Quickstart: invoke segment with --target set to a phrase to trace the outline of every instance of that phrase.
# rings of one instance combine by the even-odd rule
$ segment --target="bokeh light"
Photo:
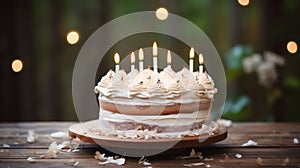
[[[13,61],[11,65],[13,71],[16,72],[20,72],[23,68],[23,64],[21,60],[17,59]]]
[[[77,43],[79,40],[79,33],[75,31],[70,31],[67,35],[67,42],[72,45]]]
[[[250,1],[251,0],[238,0],[238,3],[243,6],[245,6],[249,5]]]
[[[168,13],[167,9],[163,8],[160,8],[156,10],[156,16],[159,20],[163,20],[167,19],[168,15]]]
[[[293,41],[289,41],[287,44],[287,48],[288,52],[292,53],[292,54],[296,53],[298,48],[297,43]]]

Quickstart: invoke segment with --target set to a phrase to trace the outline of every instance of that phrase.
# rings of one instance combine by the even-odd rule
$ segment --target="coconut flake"
[[[217,122],[219,125],[227,127],[227,128],[231,126],[232,125],[232,121],[230,120],[223,119],[219,119],[218,121],[217,119]]]
[[[151,164],[143,155],[138,162],[138,164],[143,164],[145,166],[150,166]]]
[[[242,158],[242,155],[238,153],[234,156],[238,159]]]
[[[50,158],[56,158],[57,156],[57,154],[59,150],[57,143],[55,141],[51,143],[48,150],[48,154]]]
[[[29,143],[33,143],[37,140],[37,136],[36,138],[35,134],[33,130],[28,130],[27,141]]]
[[[28,157],[27,160],[28,161],[31,163],[35,162],[37,160],[33,157]]]
[[[53,138],[58,138],[56,139],[63,138],[67,138],[68,136],[69,135],[65,132],[59,131],[58,132],[54,132],[49,135]]]
[[[284,166],[288,165],[288,164],[290,161],[288,157],[284,159],[282,165]]]
[[[79,161],[76,161],[73,165],[75,168],[79,163]]]
[[[203,158],[202,153],[203,152],[196,152],[194,151],[196,150],[192,149],[189,156],[179,156],[180,159],[188,159],[197,158],[202,159]]]
[[[103,162],[98,162],[98,164],[103,165],[111,163],[114,164],[121,165],[125,164],[125,158],[114,159],[113,157],[107,157],[107,160]]]
[[[114,164],[121,165],[125,164],[125,158],[121,158],[115,159],[114,158],[110,156],[111,157],[105,157],[105,154],[102,154],[98,151],[96,151],[94,157],[96,160],[100,160],[100,162],[98,162],[98,164],[103,165],[111,163]]]
[[[60,144],[58,144],[57,148],[60,149],[68,149],[65,151],[70,152],[73,150],[76,150],[78,148],[79,144],[76,142],[69,140],[68,141],[64,141]]]
[[[11,146],[7,144],[3,144],[4,149],[5,148],[9,148]]]
[[[258,165],[260,165],[261,166],[263,162],[263,159],[260,157],[258,157],[256,161]]]
[[[256,142],[252,140],[248,140],[248,142],[241,145],[242,147],[249,146],[257,146],[258,145],[257,142]]]
[[[183,164],[184,167],[188,167],[199,166],[206,165],[202,162],[199,162],[195,163]]]
[[[213,158],[205,158],[202,160],[207,161],[213,161],[215,159]]]
[[[296,138],[294,138],[293,141],[294,144],[299,144],[299,140]]]

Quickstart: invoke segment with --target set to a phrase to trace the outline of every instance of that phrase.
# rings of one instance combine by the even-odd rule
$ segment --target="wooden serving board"
[[[210,136],[206,135],[184,137],[180,139],[121,139],[114,136],[104,136],[89,132],[90,128],[98,128],[99,124],[98,120],[93,120],[85,122],[82,123],[74,124],[69,127],[69,135],[72,137],[78,137],[82,142],[96,143],[103,147],[107,147],[128,149],[151,150],[157,149],[158,150],[164,148],[168,146],[173,149],[199,147],[204,145],[211,144],[221,141],[227,138],[227,129],[224,127],[220,127],[218,132],[215,134]]]

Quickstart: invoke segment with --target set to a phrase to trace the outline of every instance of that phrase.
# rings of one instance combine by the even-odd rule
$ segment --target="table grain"
[[[296,138],[300,140],[300,123],[283,123],[243,122],[241,123],[233,123],[228,130],[228,135],[227,139],[215,144],[194,148],[197,152],[202,152],[204,159],[179,159],[178,156],[183,155],[188,155],[191,149],[172,150],[155,156],[147,157],[153,168],[158,167],[182,167],[187,166],[192,163],[198,163],[202,162],[205,164],[192,167],[300,167],[300,144],[294,144],[292,139]],[[80,143],[78,152],[69,152],[63,151],[58,154],[57,158],[52,159],[47,156],[47,152],[50,144],[55,141],[60,144],[62,140],[50,138],[50,134],[59,131],[67,132],[70,125],[74,124],[74,122],[22,122],[18,123],[0,123],[0,167],[74,167],[74,163],[78,162],[77,167],[116,167],[117,165],[111,164],[103,165],[99,165],[97,160],[93,159],[96,150],[109,156],[116,156],[97,145],[86,143]],[[119,167],[147,167],[137,163],[140,158],[134,158],[126,157],[126,163]],[[28,130],[33,130],[38,138],[36,142],[31,144],[26,142],[26,139]],[[256,146],[242,147],[241,145],[251,139],[259,144]],[[26,159],[29,157],[36,157],[35,162],[31,163]],[[256,162],[259,157],[263,160],[261,166]],[[235,154],[241,154],[242,158],[236,158]],[[3,147],[3,144],[8,144],[10,147]],[[38,158],[42,155],[46,156],[43,158]]]

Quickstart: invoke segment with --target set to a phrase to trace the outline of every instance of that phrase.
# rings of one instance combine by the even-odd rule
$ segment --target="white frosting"
[[[99,100],[111,102],[117,102],[120,104],[148,105],[171,105],[177,103],[192,103],[201,101],[201,99],[212,99],[217,90],[214,86],[214,83],[211,77],[205,72],[200,75],[199,72],[191,73],[188,69],[184,68],[177,73],[172,70],[170,66],[167,66],[161,73],[156,73],[149,69],[145,69],[141,73],[136,70],[126,75],[125,71],[121,70],[117,73],[110,70],[100,81],[95,88],[95,93],[99,94]]]
[[[122,123],[123,122],[134,122],[144,124],[154,125],[161,126],[188,126],[196,122],[200,122],[204,121],[207,117],[209,110],[199,111],[198,111],[191,113],[182,113],[166,115],[159,115],[155,116],[145,115],[141,116],[133,115],[128,115],[110,112],[110,111],[100,108],[99,119],[102,120],[107,121],[118,122]]]

